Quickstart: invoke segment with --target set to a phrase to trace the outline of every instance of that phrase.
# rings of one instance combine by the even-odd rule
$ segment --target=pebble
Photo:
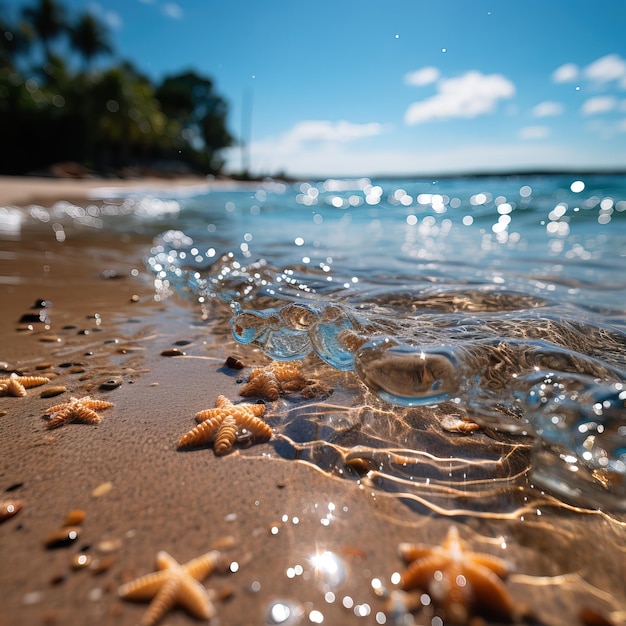
[[[99,386],[100,390],[106,391],[115,389],[121,386],[123,381],[119,378],[112,378],[108,380],[103,382]]]
[[[13,516],[21,510],[24,504],[23,500],[10,500],[8,501],[0,502],[0,521],[4,521],[3,520]]]
[[[120,550],[122,547],[122,541],[119,539],[107,539],[99,542],[96,547],[97,551],[103,554],[108,554]]]
[[[45,389],[40,393],[40,398],[49,398],[57,396],[67,391],[67,387],[60,385],[58,386],[52,386]]]
[[[225,362],[226,367],[239,370],[244,369],[245,365],[244,364],[241,360],[237,358],[229,355]]]
[[[71,564],[74,570],[81,569],[88,566],[92,563],[92,558],[90,555],[83,553],[79,553],[73,556]]]
[[[161,356],[169,357],[184,356],[186,356],[184,352],[176,348],[171,348],[173,349],[168,349],[164,350],[161,352]]]
[[[86,512],[81,509],[75,509],[68,512],[63,526],[77,526],[81,524],[86,517]]]
[[[44,544],[47,549],[55,549],[69,546],[77,540],[80,536],[81,528],[77,526],[65,526],[55,531],[45,540]]]
[[[41,342],[50,343],[57,343],[62,341],[60,337],[56,335],[44,335],[39,338],[40,343]]]
[[[49,362],[43,362],[36,365],[35,366],[35,370],[39,370],[38,371],[52,368],[53,364]]]
[[[91,495],[92,497],[97,498],[102,496],[112,490],[113,486],[113,482],[104,482],[92,490]]]

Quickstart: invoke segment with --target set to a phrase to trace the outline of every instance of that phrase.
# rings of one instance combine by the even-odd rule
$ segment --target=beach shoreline
[[[258,349],[236,343],[226,332],[215,332],[215,325],[227,319],[228,307],[203,317],[199,308],[177,296],[159,302],[142,259],[149,245],[145,238],[102,233],[88,237],[70,230],[61,242],[47,226],[0,241],[1,365],[5,373],[51,376],[48,384],[28,389],[25,397],[0,396],[0,501],[20,500],[24,508],[0,524],[0,606],[0,626],[20,624],[137,624],[148,603],[123,601],[116,593],[120,584],[154,570],[157,551],[165,550],[182,564],[212,548],[227,536],[234,538],[234,549],[226,551],[228,570],[205,579],[206,588],[217,590],[215,624],[271,624],[272,606],[289,606],[296,623],[390,624],[388,592],[394,588],[393,576],[405,567],[396,549],[401,541],[439,545],[453,524],[478,552],[504,557],[516,567],[506,586],[516,602],[543,624],[576,623],[582,605],[604,614],[621,606],[596,591],[606,586],[605,572],[621,570],[620,554],[602,554],[608,564],[599,572],[593,571],[598,548],[592,541],[577,542],[577,532],[616,532],[603,517],[591,515],[572,520],[558,509],[540,511],[520,527],[519,520],[438,514],[419,501],[376,488],[376,472],[341,479],[339,471],[324,471],[306,458],[304,444],[290,459],[284,451],[286,436],[218,457],[211,446],[180,452],[176,443],[194,425],[196,412],[213,407],[219,394],[241,403],[241,382],[253,368],[269,361]],[[286,397],[267,405],[267,421],[278,434],[285,415],[304,407],[301,420],[321,429],[325,418],[352,421],[344,427],[358,430],[362,399],[338,388],[327,403]],[[0,184],[4,198],[39,198],[47,204],[79,197],[85,199],[104,182],[18,180],[12,192]],[[43,416],[52,405],[88,395],[110,402],[97,424],[72,423],[50,431]],[[45,543],[76,508],[86,513],[78,541],[47,549]],[[331,380],[339,377],[333,369],[311,358],[304,363],[308,376]],[[336,579],[320,568],[317,556],[330,554],[338,558],[340,577]],[[166,614],[163,624],[195,623],[183,608]],[[195,187],[197,180],[160,181],[161,189]],[[430,624],[434,612],[425,605],[416,615],[416,624]],[[101,564],[96,568],[72,566],[80,553]],[[43,389],[63,385],[68,390],[56,397],[40,397]],[[224,365],[228,355],[241,359],[247,367],[237,371]],[[149,187],[153,182],[144,180],[121,185],[130,192]],[[565,571],[584,576],[585,586],[575,576],[556,584]],[[563,531],[555,538],[549,519]],[[22,317],[35,314],[45,321]]]

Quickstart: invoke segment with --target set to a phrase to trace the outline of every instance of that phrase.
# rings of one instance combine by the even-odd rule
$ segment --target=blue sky
[[[229,127],[240,138],[249,120],[251,169],[254,173],[335,176],[426,174],[538,168],[626,168],[626,1],[618,0],[300,0],[121,0],[63,0],[68,9],[89,8],[109,24],[117,50],[155,80],[190,67],[214,79],[217,90],[230,104]],[[241,168],[241,150],[235,147],[227,154],[230,169]]]

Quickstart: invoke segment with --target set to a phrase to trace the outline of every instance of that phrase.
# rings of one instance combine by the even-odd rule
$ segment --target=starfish
[[[21,376],[13,372],[9,378],[0,379],[0,396],[10,396],[21,397],[26,396],[26,389],[32,387],[42,385],[49,382],[49,378],[36,376]]]
[[[300,369],[299,363],[294,362],[274,361],[262,368],[257,368],[252,371],[247,382],[241,389],[240,394],[245,397],[256,396],[264,398],[271,401],[277,400],[281,393],[293,391],[300,391],[305,387],[307,383]]]
[[[272,435],[272,429],[259,417],[265,413],[266,408],[264,404],[255,404],[245,403],[234,405],[227,397],[220,395],[216,401],[216,408],[198,412],[195,419],[200,423],[180,439],[178,446],[179,448],[206,444],[210,442],[214,442],[215,455],[222,455],[230,451],[236,441],[244,438],[251,437],[269,439]]]
[[[153,598],[146,612],[139,623],[142,626],[154,626],[174,605],[182,605],[197,619],[210,620],[215,614],[215,609],[208,591],[200,581],[212,573],[222,561],[222,553],[218,550],[212,550],[182,565],[164,550],[157,553],[157,571],[143,576],[120,586],[117,593],[121,598],[132,600],[148,600]]]
[[[515,607],[503,581],[509,572],[509,565],[505,560],[488,554],[469,551],[467,543],[461,539],[456,526],[451,526],[441,546],[427,546],[423,544],[400,544],[399,553],[410,564],[401,577],[400,586],[405,591],[416,588],[428,592],[434,604],[445,611],[446,618],[450,623],[465,624],[470,617],[482,612],[501,620],[509,622],[513,620],[515,615]]]
[[[50,417],[47,426],[50,429],[78,420],[85,423],[98,423],[102,420],[96,412],[97,410],[107,408],[113,406],[111,402],[93,399],[89,396],[79,398],[71,397],[69,402],[53,406],[46,411],[46,415]]]

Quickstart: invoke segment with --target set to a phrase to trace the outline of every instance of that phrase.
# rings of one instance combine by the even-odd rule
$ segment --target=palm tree
[[[111,54],[113,50],[109,42],[109,34],[103,23],[99,21],[92,13],[86,11],[80,15],[69,31],[72,47],[82,56],[86,73],[95,57],[101,54]]]
[[[32,25],[36,35],[41,42],[44,52],[47,61],[50,57],[50,43],[60,35],[66,28],[65,15],[63,7],[54,0],[39,0],[36,5],[23,8],[23,18]]]

